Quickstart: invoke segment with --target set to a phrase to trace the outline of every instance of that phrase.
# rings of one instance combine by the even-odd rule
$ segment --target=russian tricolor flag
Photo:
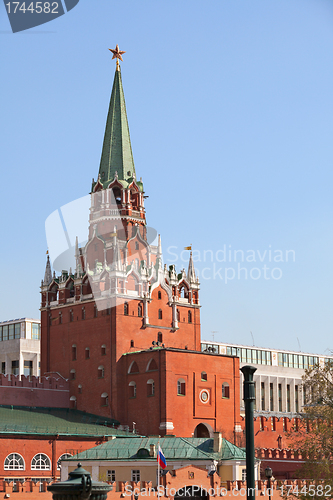
[[[161,468],[164,470],[167,466],[166,460],[161,448],[159,446],[157,458],[157,460]]]

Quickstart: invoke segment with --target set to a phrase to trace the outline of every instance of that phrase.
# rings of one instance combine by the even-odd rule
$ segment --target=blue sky
[[[1,98],[1,230],[1,296],[0,320],[39,315],[39,285],[44,273],[46,245],[44,221],[57,208],[89,193],[92,177],[97,177],[105,124],[115,66],[108,49],[118,44],[125,52],[122,73],[136,172],[145,182],[147,222],[161,233],[165,263],[184,267],[182,248],[192,243],[201,284],[202,338],[252,345],[251,331],[256,345],[306,351],[323,353],[332,348],[332,260],[333,62],[333,3],[328,0],[193,0],[104,2],[81,0],[72,11],[48,24],[12,35],[3,5],[0,9],[2,87]]]

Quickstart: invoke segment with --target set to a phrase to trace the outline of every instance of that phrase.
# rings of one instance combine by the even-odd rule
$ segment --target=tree
[[[313,479],[317,481],[324,481],[324,485],[333,493],[333,383],[333,362],[331,361],[322,366],[317,365],[311,369],[306,370],[303,380],[303,395],[305,403],[298,427],[293,429],[289,435],[291,447],[300,451],[305,462],[300,471],[300,477],[306,479]]]

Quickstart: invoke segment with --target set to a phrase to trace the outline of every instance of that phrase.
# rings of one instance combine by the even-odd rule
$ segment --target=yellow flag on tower
[[[184,250],[192,250],[192,246],[186,246],[188,247],[184,247]]]

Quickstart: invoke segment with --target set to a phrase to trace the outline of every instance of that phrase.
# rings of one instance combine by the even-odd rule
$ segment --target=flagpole
[[[158,477],[157,492],[157,496],[159,499],[159,491],[160,475],[160,466],[159,455],[160,443],[158,438],[158,446],[157,455],[158,461],[157,459],[158,463]]]

